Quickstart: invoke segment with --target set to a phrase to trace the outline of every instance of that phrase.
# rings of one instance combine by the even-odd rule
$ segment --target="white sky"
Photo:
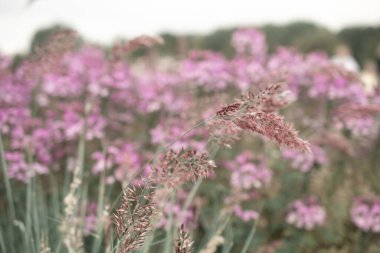
[[[0,52],[13,53],[25,50],[29,45],[30,39],[37,29],[57,23],[64,23],[75,29],[86,38],[95,42],[108,43],[117,37],[133,36],[143,34],[154,34],[164,31],[184,33],[190,32],[205,33],[218,28],[240,25],[258,25],[268,23],[280,24],[298,20],[310,20],[324,25],[333,30],[337,30],[347,25],[380,25],[380,0],[258,0],[133,0],[38,0],[30,6],[26,4],[29,0],[0,0]]]

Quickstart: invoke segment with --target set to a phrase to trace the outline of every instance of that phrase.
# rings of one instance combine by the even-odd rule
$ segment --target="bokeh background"
[[[260,1],[107,0],[0,0],[0,252],[70,252],[80,252],[199,253],[298,253],[380,253],[380,4],[380,0]],[[112,214],[128,216],[127,205],[132,199],[150,211],[151,205],[158,209],[158,216],[148,215],[139,221],[140,228],[122,216],[117,224]],[[117,239],[117,229],[120,224],[133,229],[141,238],[140,246],[126,251],[126,231]],[[122,189],[140,185],[133,191],[141,197],[121,198]],[[179,252],[178,247],[191,241],[195,243]]]

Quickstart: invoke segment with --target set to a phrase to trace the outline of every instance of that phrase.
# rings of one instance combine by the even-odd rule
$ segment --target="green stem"
[[[6,249],[3,236],[2,231],[2,229],[0,229],[0,246],[2,250],[2,252],[7,252]]]
[[[144,247],[143,245],[142,253],[148,253],[150,248],[150,246],[154,245],[153,242],[155,229],[153,230],[152,230],[150,234],[149,234],[147,238],[144,242]],[[161,240],[164,241],[166,240]]]
[[[170,198],[171,202],[171,206],[168,223],[169,224],[167,233],[166,234],[166,238],[164,248],[164,253],[172,253],[172,248],[173,228],[172,230],[173,224],[173,209],[175,198],[175,192],[172,192]]]
[[[11,220],[12,222],[15,218],[15,210],[14,203],[11,186],[10,181],[8,175],[8,171],[7,164],[5,158],[5,152],[3,144],[1,132],[0,135],[0,157],[2,170],[6,192],[9,207],[11,218]]]
[[[2,139],[2,135],[0,131],[0,157],[1,165],[4,181],[4,183],[6,190],[7,201],[9,206],[9,214],[10,218],[9,220],[11,225],[7,228],[11,231],[8,232],[9,237],[9,241],[10,239],[12,245],[11,252],[14,252],[14,234],[12,230],[13,230],[13,222],[16,218],[14,202],[11,185],[8,174],[8,169],[5,157],[5,151]],[[1,234],[1,239],[3,239],[3,237]]]
[[[356,252],[359,253],[363,253],[367,252],[368,247],[369,235],[369,234],[361,230],[358,236],[359,237],[358,239],[357,248]]]
[[[98,197],[97,216],[97,236],[100,238],[94,238],[93,244],[92,247],[92,252],[95,253],[99,250],[101,243],[103,239],[102,237],[103,235],[103,219],[102,221],[103,216],[104,206],[105,190],[106,182],[105,182],[107,167],[107,161],[108,159],[106,151],[106,146],[103,151],[106,157],[106,162],[104,166],[104,169],[101,174],[100,180],[100,184]]]
[[[259,210],[259,215],[253,225],[249,235],[248,236],[246,240],[243,248],[241,252],[242,253],[246,253],[248,250],[250,246],[252,240],[256,231],[257,226],[259,221],[262,210],[264,206],[264,204],[262,204]]]

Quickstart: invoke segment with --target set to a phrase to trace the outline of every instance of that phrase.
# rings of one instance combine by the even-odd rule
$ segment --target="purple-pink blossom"
[[[258,189],[268,185],[272,177],[272,172],[266,165],[265,161],[261,158],[256,159],[247,151],[246,151],[236,157],[234,161],[225,162],[225,166],[231,171],[230,183],[232,187],[243,190]]]
[[[361,197],[356,198],[351,208],[351,219],[354,224],[360,229],[366,232],[380,233],[380,201],[375,199],[376,200],[365,199]]]
[[[326,212],[324,208],[320,205],[318,203],[312,196],[304,200],[295,200],[292,204],[287,214],[286,218],[286,222],[293,225],[297,228],[302,229],[311,230],[319,226],[325,225],[326,217]]]
[[[284,158],[290,161],[290,164],[292,168],[300,171],[304,173],[308,172],[309,171],[315,166],[319,165],[323,165],[327,163],[327,155],[326,153],[322,148],[315,145],[311,145],[310,148],[310,152],[302,152],[297,150],[287,149],[283,150],[282,152],[283,158]]]

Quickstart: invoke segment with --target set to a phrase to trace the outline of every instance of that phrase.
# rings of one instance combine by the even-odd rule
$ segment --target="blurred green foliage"
[[[366,60],[375,58],[376,48],[380,43],[380,26],[374,27],[347,27],[336,33],[322,26],[309,22],[296,22],[285,25],[266,25],[259,27],[266,34],[270,52],[273,52],[279,45],[286,46],[292,46],[303,52],[308,52],[316,50],[325,51],[330,55],[334,53],[334,48],[341,43],[347,44],[352,50],[354,56],[358,61],[362,65]],[[206,35],[190,35],[186,36],[188,46],[189,50],[193,48],[211,50],[221,52],[227,56],[231,56],[233,52],[230,43],[230,37],[235,28],[227,28],[218,30]],[[165,39],[170,38],[170,43],[164,44],[162,51],[166,54],[176,54],[179,46],[179,42],[172,39],[177,37],[168,33],[162,34]]]
[[[257,27],[266,34],[270,52],[273,52],[279,45],[294,47],[305,53],[316,50],[327,52],[329,55],[333,54],[335,47],[341,43],[347,44],[351,49],[354,56],[361,66],[366,60],[375,58],[376,53],[376,49],[380,44],[380,26],[372,27],[367,26],[347,27],[336,33],[322,26],[309,22],[299,21],[283,25],[277,25],[269,24]],[[222,53],[228,57],[233,55],[233,50],[230,43],[230,39],[232,32],[237,28],[231,27],[230,28],[220,29],[205,35],[195,34],[177,35],[166,32],[159,34],[166,42],[157,48],[158,52],[162,55],[181,55],[192,49],[210,50]],[[64,25],[55,25],[50,27],[42,29],[36,32],[31,42],[30,52],[33,52],[34,48],[43,45],[54,31],[68,27]],[[142,50],[134,55],[136,57],[143,55],[147,52]]]
[[[375,27],[350,27],[344,29],[338,33],[339,38],[343,41],[348,45],[349,45],[355,58],[362,64],[368,59],[372,59],[376,53],[376,48],[380,46],[380,26]]]

